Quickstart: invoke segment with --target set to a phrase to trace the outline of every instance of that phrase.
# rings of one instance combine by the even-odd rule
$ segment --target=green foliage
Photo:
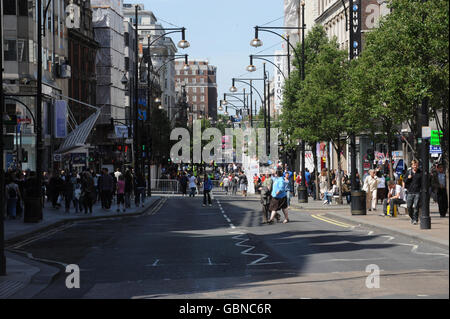
[[[281,129],[293,139],[302,139],[308,142],[327,141],[334,141],[344,134],[352,133],[356,134],[382,132],[387,140],[391,139],[401,123],[409,123],[413,132],[417,135],[417,115],[423,100],[427,98],[430,115],[436,117],[439,110],[448,110],[449,99],[449,1],[435,0],[390,0],[391,13],[381,19],[378,28],[364,34],[364,47],[359,58],[348,62],[348,51],[339,50],[334,40],[329,40],[322,26],[317,25],[305,36],[305,80],[301,81],[300,62],[296,57],[293,62],[295,68],[285,83],[283,98],[283,112],[281,118]],[[437,124],[444,133],[443,150],[448,159],[448,111]],[[302,44],[298,43],[296,56],[300,56]]]

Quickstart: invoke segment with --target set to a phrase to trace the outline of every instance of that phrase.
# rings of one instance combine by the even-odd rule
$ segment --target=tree
[[[314,160],[316,185],[318,185],[318,178],[317,157],[315,151],[316,143],[321,141],[319,136],[307,135],[303,135],[300,129],[299,116],[297,108],[298,104],[303,98],[303,82],[301,78],[301,61],[297,59],[298,53],[293,61],[295,68],[291,73],[289,77],[285,82],[283,90],[283,112],[280,118],[280,126],[283,132],[290,137],[287,147],[292,148],[296,148],[297,141],[301,139],[313,146],[313,150]],[[309,73],[310,69],[316,62],[320,47],[328,42],[327,34],[321,25],[315,25],[305,36],[304,54],[305,62],[305,74]],[[301,52],[301,43],[297,44],[296,52]]]

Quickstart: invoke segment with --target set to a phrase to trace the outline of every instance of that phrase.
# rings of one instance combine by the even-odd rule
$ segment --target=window
[[[195,102],[197,101],[197,96],[195,95],[193,95],[193,97],[192,101]]]
[[[19,9],[19,16],[28,16],[28,0],[20,0],[18,1]]]
[[[200,78],[200,83],[204,83],[205,81],[204,82],[205,79],[204,78]]]
[[[16,0],[3,0],[3,14],[6,15],[16,15]]]
[[[205,88],[203,87],[200,88],[200,93],[205,93]]]
[[[197,83],[196,78],[192,78],[192,83],[196,83],[196,81]]]
[[[197,88],[195,87],[193,87],[192,90],[193,93],[197,93]]]
[[[201,95],[200,97],[200,101],[203,102],[204,102],[204,95]]]
[[[129,64],[130,60],[129,57],[125,57],[125,61],[124,59],[125,63],[125,70],[128,71],[129,71]]]
[[[4,42],[4,49],[3,47],[4,53],[4,60],[7,61],[17,61],[17,55],[16,44],[16,40],[11,40],[5,39]]]
[[[128,48],[129,44],[129,34],[130,33],[126,32],[124,34],[125,47],[126,45]]]
[[[17,41],[18,57],[18,61],[21,62],[28,62],[27,57],[27,44],[26,40],[19,40]]]

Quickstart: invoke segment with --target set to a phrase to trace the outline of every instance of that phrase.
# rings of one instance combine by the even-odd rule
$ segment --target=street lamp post
[[[3,129],[4,102],[3,87],[3,38],[0,42],[0,135],[0,189],[2,192],[5,188],[4,166],[4,162],[3,158],[4,154]],[[4,252],[4,211],[5,205],[2,203],[0,206],[0,276],[6,276],[6,258]],[[3,17],[2,12],[3,1],[0,1],[0,34],[3,35]]]
[[[138,121],[139,123],[138,114],[138,86],[139,82],[138,75],[139,70],[138,69],[138,56],[139,46],[138,23],[138,12],[139,6],[135,4],[135,37],[136,41],[135,52],[135,63],[134,86],[135,84],[134,91],[133,105],[134,109],[134,135],[133,144],[134,142],[135,161],[133,164],[136,174],[139,173],[139,162],[140,158],[139,154],[140,154],[139,148]]]
[[[305,153],[305,142],[303,138],[300,143],[301,160],[301,182],[298,188],[298,201],[301,203],[308,203],[308,196],[306,184],[305,163],[306,158]],[[304,36],[305,27],[304,18],[305,8],[304,10],[305,3],[302,1],[301,5],[302,9],[302,25],[301,29],[302,33],[302,43],[301,58],[302,56],[301,63],[301,80],[304,81],[305,79],[305,60],[304,51],[305,47]]]
[[[302,61],[301,66],[301,70],[303,78],[304,76],[304,31],[306,27],[304,20],[304,6],[305,5],[304,1],[301,2],[302,12],[302,27],[267,27],[255,26],[255,38],[249,44],[254,47],[258,47],[263,45],[262,41],[258,37],[258,32],[261,31],[269,32],[278,36],[285,40],[287,44],[288,73],[290,73],[290,49],[292,49],[298,61]],[[289,41],[289,36],[284,37],[284,36],[278,33],[273,31],[278,29],[287,30],[302,30],[302,58],[300,59],[298,55],[297,51]],[[305,171],[304,167],[305,159],[305,144],[302,139],[300,146],[301,153],[302,155],[301,184],[299,188],[299,202],[307,202],[307,193],[305,181]],[[269,111],[269,122],[270,120],[270,109]]]
[[[139,142],[138,127],[138,48],[139,42],[138,27],[138,13],[139,5],[135,5],[135,35],[136,39],[135,58],[135,82],[136,82],[134,103],[135,109],[135,134],[134,143],[136,151],[136,157],[141,158],[139,155],[138,140]],[[186,28],[183,27],[179,28],[140,28],[139,30],[158,31],[168,31],[170,32],[165,32],[150,43],[150,36],[148,36],[148,52],[150,52],[151,45],[163,37],[169,34],[177,32],[181,32],[182,38],[177,45],[180,48],[184,49],[188,48],[190,44],[185,38],[185,34]],[[151,93],[152,92],[147,92],[147,100]],[[148,102],[147,110],[150,111],[149,107],[150,103]],[[137,160],[134,165],[136,166],[139,165]],[[142,169],[144,169],[144,164],[142,164]],[[150,167],[149,169],[149,177],[150,175]],[[149,55],[149,59],[151,59],[150,54]],[[147,62],[151,64],[151,61]],[[146,80],[149,80],[148,76]],[[150,115],[148,113],[148,118]],[[142,161],[144,160],[142,157]]]

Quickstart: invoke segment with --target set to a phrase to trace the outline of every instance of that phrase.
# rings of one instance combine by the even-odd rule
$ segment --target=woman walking
[[[325,191],[326,193],[328,186],[328,182],[327,171],[324,167],[324,169],[322,169],[319,179],[319,186],[321,199],[324,199]]]
[[[120,212],[120,206],[122,203],[123,209],[124,214],[125,212],[125,178],[123,174],[119,175],[117,183],[117,197],[116,195],[117,201],[117,212]]]
[[[86,171],[83,176],[82,179],[82,196],[81,196],[85,214],[92,214],[92,208],[95,197],[96,196],[95,189],[94,181],[90,173]]]
[[[212,190],[213,186],[212,182],[206,173],[205,173],[204,177],[203,188],[203,196],[204,194],[203,201],[203,207],[207,206],[206,205],[206,197],[208,197],[208,202],[209,206],[212,206],[210,191]]]
[[[228,193],[230,186],[230,180],[228,176],[226,175],[224,175],[223,180],[223,186],[225,190],[226,195],[228,195]]]
[[[285,190],[286,188],[286,184],[284,180],[282,171],[277,171],[277,177],[273,184],[272,191],[272,195],[271,193],[272,198],[270,204],[269,209],[272,213],[268,223],[273,223],[275,217],[278,210],[282,210],[284,214],[285,218],[283,223],[289,223],[288,213],[287,200],[287,195]]]

